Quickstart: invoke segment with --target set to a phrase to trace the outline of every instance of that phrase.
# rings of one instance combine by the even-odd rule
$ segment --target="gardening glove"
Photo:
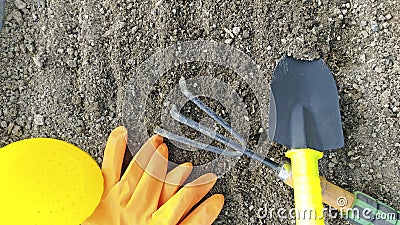
[[[101,199],[103,191],[103,177],[100,169],[95,161],[86,153],[77,147],[63,141],[47,138],[34,138],[15,142],[0,149],[0,224],[9,225],[78,225],[94,212]]]
[[[217,178],[215,174],[205,174],[179,190],[180,185],[186,180],[192,171],[191,163],[185,163],[175,168],[167,174],[168,156],[168,149],[161,136],[155,135],[146,142],[131,161],[125,173],[121,176],[121,168],[126,148],[127,132],[124,127],[118,127],[111,134],[105,149],[102,170],[104,181],[104,192],[100,203],[95,211],[82,225],[141,225],[154,224],[161,225],[190,224],[202,225],[210,224],[215,220],[222,208],[225,198],[221,195],[214,195],[206,200],[189,214],[190,210],[208,193],[215,183]]]

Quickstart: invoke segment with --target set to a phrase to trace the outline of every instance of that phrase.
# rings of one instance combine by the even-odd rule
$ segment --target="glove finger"
[[[180,187],[186,180],[189,176],[192,171],[193,167],[192,163],[187,162],[178,166],[169,172],[166,176],[162,191],[161,192],[160,199],[158,204],[158,208],[159,207],[169,200],[179,189]]]
[[[126,148],[127,132],[126,128],[121,126],[114,129],[111,133],[108,139],[105,150],[101,169],[103,174],[104,180],[104,190],[102,198],[106,196],[114,185],[120,180],[122,163],[124,156]]]
[[[130,163],[124,174],[122,175],[121,182],[128,182],[131,191],[127,195],[122,198],[126,203],[131,198],[132,194],[136,188],[144,172],[144,171],[157,148],[163,143],[163,137],[159,135],[154,135],[144,144],[134,157]]]
[[[146,224],[151,218],[151,216],[157,209],[158,204],[160,195],[166,175],[168,162],[168,149],[166,144],[161,144],[153,155],[146,168],[146,170],[143,174],[132,196],[127,205],[128,212],[127,214],[131,218],[132,224]]]
[[[181,225],[211,225],[218,216],[221,211],[224,204],[224,196],[221,194],[215,194],[206,200],[201,204],[186,217],[180,224]]]
[[[181,189],[174,195],[152,215],[152,219],[150,224],[165,224],[172,225],[176,224],[183,218],[184,218],[194,205],[195,205],[209,192],[214,185],[217,179],[216,175],[212,173],[207,174],[203,175],[192,182],[186,185]]]

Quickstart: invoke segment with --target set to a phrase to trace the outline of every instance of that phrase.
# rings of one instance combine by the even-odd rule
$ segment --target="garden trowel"
[[[292,171],[297,225],[324,225],[322,197],[318,167],[318,161],[323,155],[322,151],[340,148],[344,145],[343,135],[337,90],[335,82],[329,69],[322,59],[311,61],[304,61],[285,56],[279,62],[272,77],[271,88],[269,127],[269,135],[272,140],[290,148],[286,155],[292,162]]]

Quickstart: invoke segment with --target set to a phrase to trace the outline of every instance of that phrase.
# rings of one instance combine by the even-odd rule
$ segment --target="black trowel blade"
[[[337,88],[332,75],[329,69],[322,59],[311,61],[307,61],[297,60],[291,57],[285,56],[279,62],[274,72],[271,84],[271,91],[269,125],[269,135],[272,140],[293,149],[296,148],[309,148],[321,151],[335,149],[343,147],[344,143],[339,104]]]

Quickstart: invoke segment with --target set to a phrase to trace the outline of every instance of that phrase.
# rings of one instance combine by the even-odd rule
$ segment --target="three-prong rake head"
[[[235,140],[232,139],[220,134],[215,131],[196,122],[186,117],[179,112],[177,108],[173,105],[170,111],[170,114],[173,119],[187,126],[192,128],[201,133],[227,146],[233,150],[226,150],[187,138],[168,131],[160,127],[155,127],[155,132],[169,139],[211,152],[226,156],[234,157],[238,157],[244,154],[245,155],[262,163],[275,170],[279,170],[281,168],[279,164],[270,159],[263,156],[246,147],[247,143],[245,139],[211,109],[207,106],[196,96],[191,93],[187,87],[185,79],[182,77],[179,82],[181,92],[192,102],[204,112],[212,119],[224,128]]]

